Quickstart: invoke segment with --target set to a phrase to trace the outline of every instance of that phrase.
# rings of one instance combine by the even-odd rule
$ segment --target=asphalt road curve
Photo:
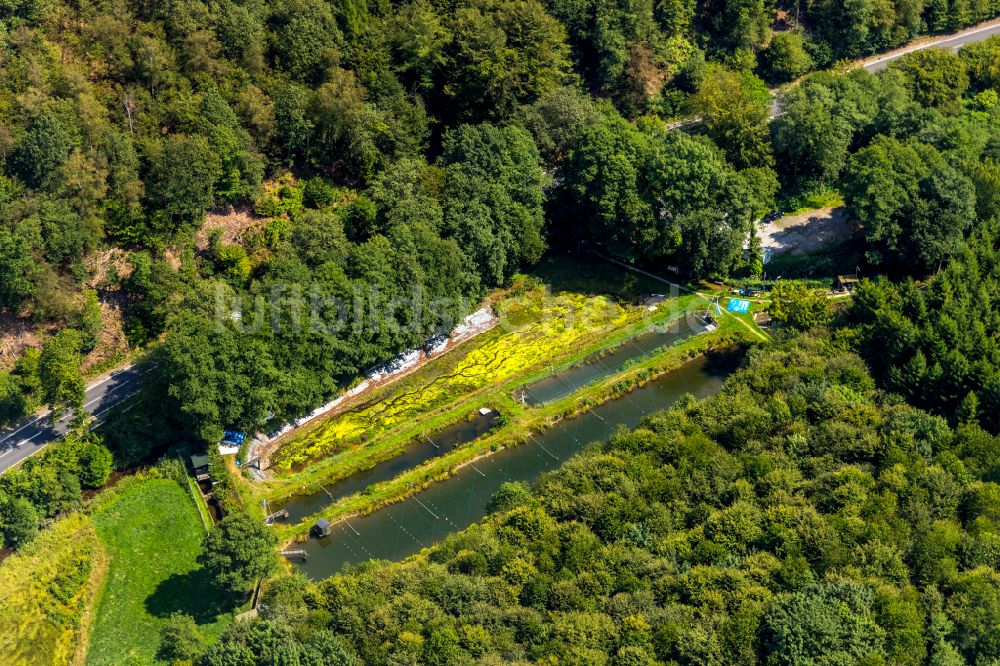
[[[62,420],[53,423],[48,413],[41,415],[33,415],[10,427],[0,430],[0,474],[37,452],[66,432],[72,417],[71,413],[64,414]],[[118,370],[88,386],[85,393],[84,408],[94,419],[90,427],[100,426],[110,409],[135,395],[143,386],[144,375],[156,367],[148,363]]]
[[[956,50],[965,45],[981,41],[995,35],[1000,35],[1000,21],[995,21],[986,25],[970,28],[950,36],[941,36],[927,40],[913,46],[900,48],[880,56],[861,62],[859,66],[871,72],[876,72],[886,68],[891,62],[900,58],[909,53],[930,48],[939,48]],[[772,101],[770,120],[779,117],[783,112],[781,108],[779,99],[776,95]]]
[[[993,35],[1000,35],[1000,23],[993,24],[972,28],[960,32],[952,36],[946,36],[909,47],[905,47],[880,57],[864,62],[863,67],[870,71],[877,71],[885,68],[891,62],[909,53],[929,48],[956,49],[968,44],[982,41]]]

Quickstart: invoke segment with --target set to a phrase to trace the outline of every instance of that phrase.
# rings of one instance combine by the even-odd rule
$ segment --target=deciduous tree
[[[64,329],[47,340],[43,348],[39,362],[39,375],[43,399],[52,411],[54,419],[58,420],[66,408],[73,409],[81,419],[84,397],[84,384],[80,369],[80,335],[76,330]]]
[[[278,540],[272,529],[246,513],[232,512],[219,521],[205,538],[199,561],[211,574],[216,583],[223,589],[235,593],[249,593],[257,583],[277,571],[278,566],[276,549]]]

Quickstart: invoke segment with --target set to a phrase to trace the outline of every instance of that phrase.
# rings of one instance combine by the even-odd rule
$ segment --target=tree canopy
[[[596,663],[909,663],[988,659],[1000,656],[992,637],[1000,588],[993,547],[1000,495],[994,482],[1000,466],[995,439],[973,423],[951,428],[947,422],[880,390],[861,358],[846,348],[846,338],[818,328],[751,350],[743,366],[717,396],[649,416],[633,431],[622,430],[541,478],[532,491],[505,486],[491,506],[497,513],[402,563],[367,562],[313,584],[293,577],[276,581],[262,603],[262,618],[245,630],[229,632],[199,663],[220,664],[262,635],[280,637],[287,650],[304,656],[327,630],[338,635],[332,663],[460,663],[464,661],[545,660]]]
[[[273,531],[261,521],[241,512],[226,514],[205,537],[203,548],[198,560],[211,574],[216,584],[226,591],[237,593],[250,593],[257,583],[275,572],[278,566],[276,550],[277,538]]]

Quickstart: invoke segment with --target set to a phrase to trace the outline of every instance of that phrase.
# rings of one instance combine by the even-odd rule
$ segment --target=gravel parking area
[[[798,215],[784,217],[760,228],[758,232],[766,257],[788,253],[795,254],[804,254],[851,237],[855,230],[855,225],[849,218],[845,207],[812,210]]]

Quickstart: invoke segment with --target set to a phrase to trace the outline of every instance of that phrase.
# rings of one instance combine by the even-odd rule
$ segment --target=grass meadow
[[[216,593],[206,574],[197,563],[205,528],[188,491],[171,478],[158,478],[138,481],[121,490],[93,515],[94,529],[107,555],[107,573],[94,613],[86,664],[96,666],[116,666],[132,659],[141,663],[153,660],[158,646],[158,632],[173,612],[184,612],[194,617],[206,639],[217,637],[233,618],[233,601]]]
[[[0,664],[11,666],[65,665],[73,662],[82,625],[93,588],[93,577],[99,574],[101,558],[100,545],[89,517],[76,513],[55,523],[19,552],[9,557],[0,564],[0,620]]]

